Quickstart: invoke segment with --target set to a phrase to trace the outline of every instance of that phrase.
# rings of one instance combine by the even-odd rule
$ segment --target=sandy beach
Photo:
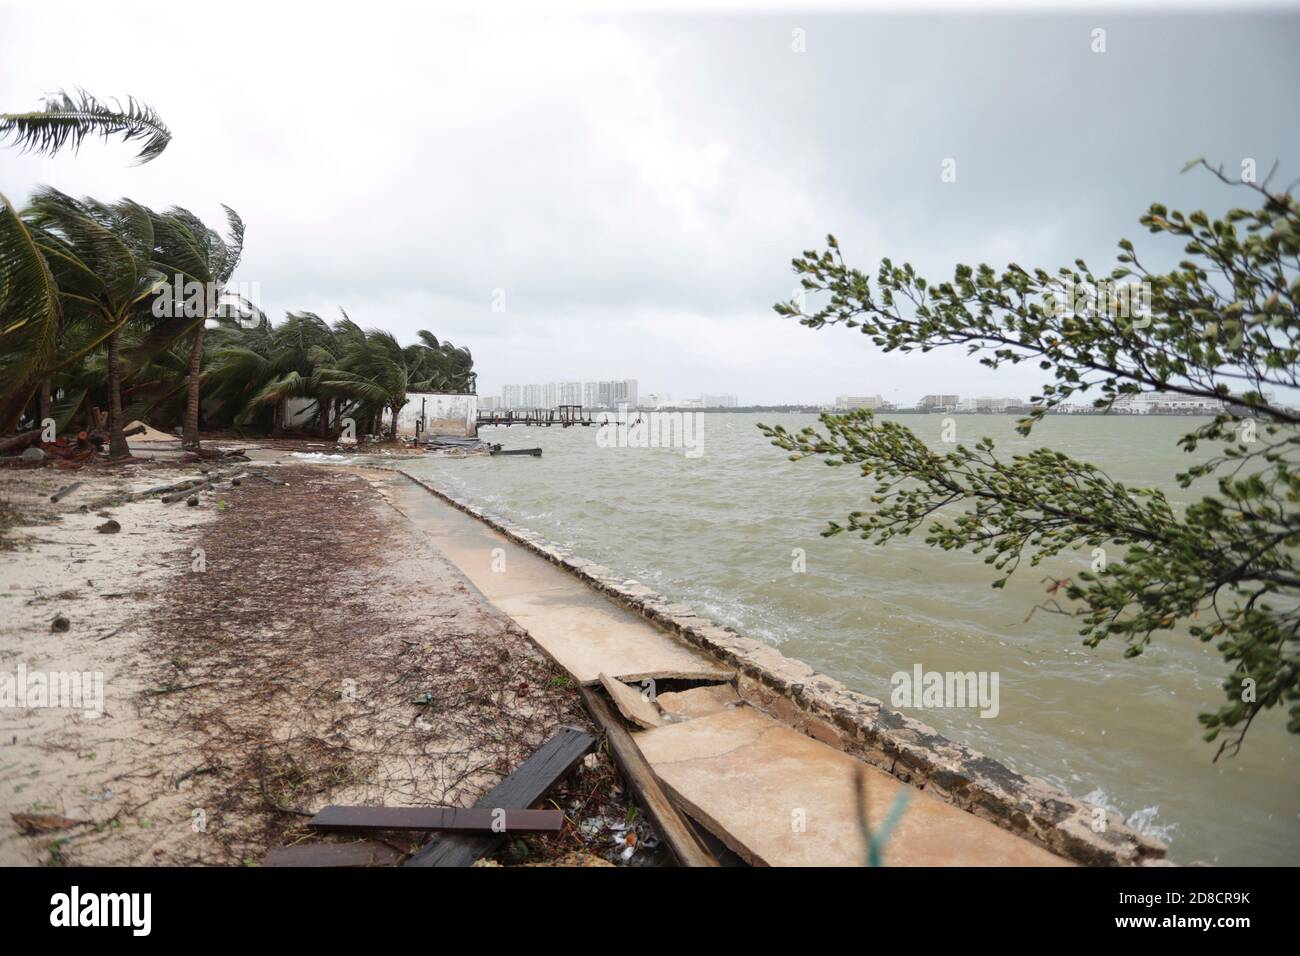
[[[102,679],[102,710],[38,705],[0,708],[0,865],[254,865],[272,848],[317,839],[303,824],[317,810],[330,803],[468,806],[564,725],[593,730],[573,684],[391,508],[361,474],[308,466],[272,467],[275,482],[248,477],[201,492],[199,505],[163,504],[155,497],[83,512],[96,499],[192,477],[200,466],[152,461],[63,472],[48,468],[0,470],[4,533],[0,551],[0,672],[89,675],[88,689]],[[505,863],[596,862],[620,856],[628,803],[607,755],[590,755],[552,797],[567,819],[559,836],[512,839],[497,857]],[[74,480],[85,484],[55,505],[48,497]],[[399,854],[421,842],[410,833],[395,840]],[[98,532],[110,520],[121,530]]]

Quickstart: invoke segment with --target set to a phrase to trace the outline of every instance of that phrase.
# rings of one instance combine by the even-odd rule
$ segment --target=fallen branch
[[[66,486],[50,496],[51,503],[56,503],[78,488],[85,484],[79,481]]]

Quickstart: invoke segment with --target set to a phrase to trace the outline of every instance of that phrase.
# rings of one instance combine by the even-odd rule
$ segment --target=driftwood
[[[183,497],[187,497],[196,490],[229,478],[243,476],[246,472],[240,469],[233,469],[214,475],[207,475],[183,480],[178,482],[157,486],[134,493],[123,493],[107,496],[81,506],[82,511],[96,511],[103,508],[114,507],[130,502],[161,494],[163,503],[170,503]]]
[[[40,439],[42,429],[35,429],[20,433],[0,439],[0,453],[19,452],[34,444]]]
[[[51,495],[50,502],[58,502],[85,483],[79,481],[68,485]]]
[[[579,690],[586,706],[598,725],[604,730],[611,754],[636,798],[638,805],[650,820],[656,832],[667,844],[680,865],[690,867],[714,867],[719,865],[687,819],[677,810],[633,739],[602,697],[590,688],[580,686]]]
[[[171,493],[162,495],[159,500],[164,504],[170,504],[176,501],[189,498],[194,492],[202,490],[214,484],[213,479],[210,478],[190,484],[185,487]]]

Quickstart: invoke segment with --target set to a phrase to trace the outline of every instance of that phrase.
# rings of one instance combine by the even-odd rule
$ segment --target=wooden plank
[[[324,831],[349,830],[404,830],[434,832],[445,831],[488,833],[557,833],[563,828],[564,814],[557,810],[509,809],[434,807],[379,807],[330,805],[318,812],[307,824],[313,829]]]
[[[611,753],[636,797],[638,806],[649,818],[659,837],[665,841],[680,865],[688,867],[716,867],[718,863],[689,822],[674,805],[633,739],[602,696],[586,686],[578,688],[589,711],[605,732]]]
[[[401,855],[392,847],[371,841],[352,843],[311,843],[270,849],[261,863],[267,867],[345,867],[390,866],[395,864]]]
[[[565,727],[541,747],[512,773],[475,804],[476,808],[524,809],[542,799],[596,744],[595,738],[577,728]],[[479,858],[492,850],[505,837],[500,834],[438,834],[402,865],[408,866],[439,867],[470,866]]]

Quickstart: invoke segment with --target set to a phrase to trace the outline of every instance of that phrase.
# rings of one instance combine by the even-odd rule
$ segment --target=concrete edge
[[[743,636],[664,597],[634,579],[622,579],[608,568],[586,559],[526,528],[446,492],[398,468],[400,474],[452,506],[490,526],[519,545],[561,567],[603,593],[735,669],[740,695],[802,732],[1077,863],[1088,865],[1165,865],[1166,845],[1127,826],[1119,815],[1109,811],[1099,820],[1097,808],[945,737],[926,724],[884,707],[881,702],[853,690],[769,645]]]

